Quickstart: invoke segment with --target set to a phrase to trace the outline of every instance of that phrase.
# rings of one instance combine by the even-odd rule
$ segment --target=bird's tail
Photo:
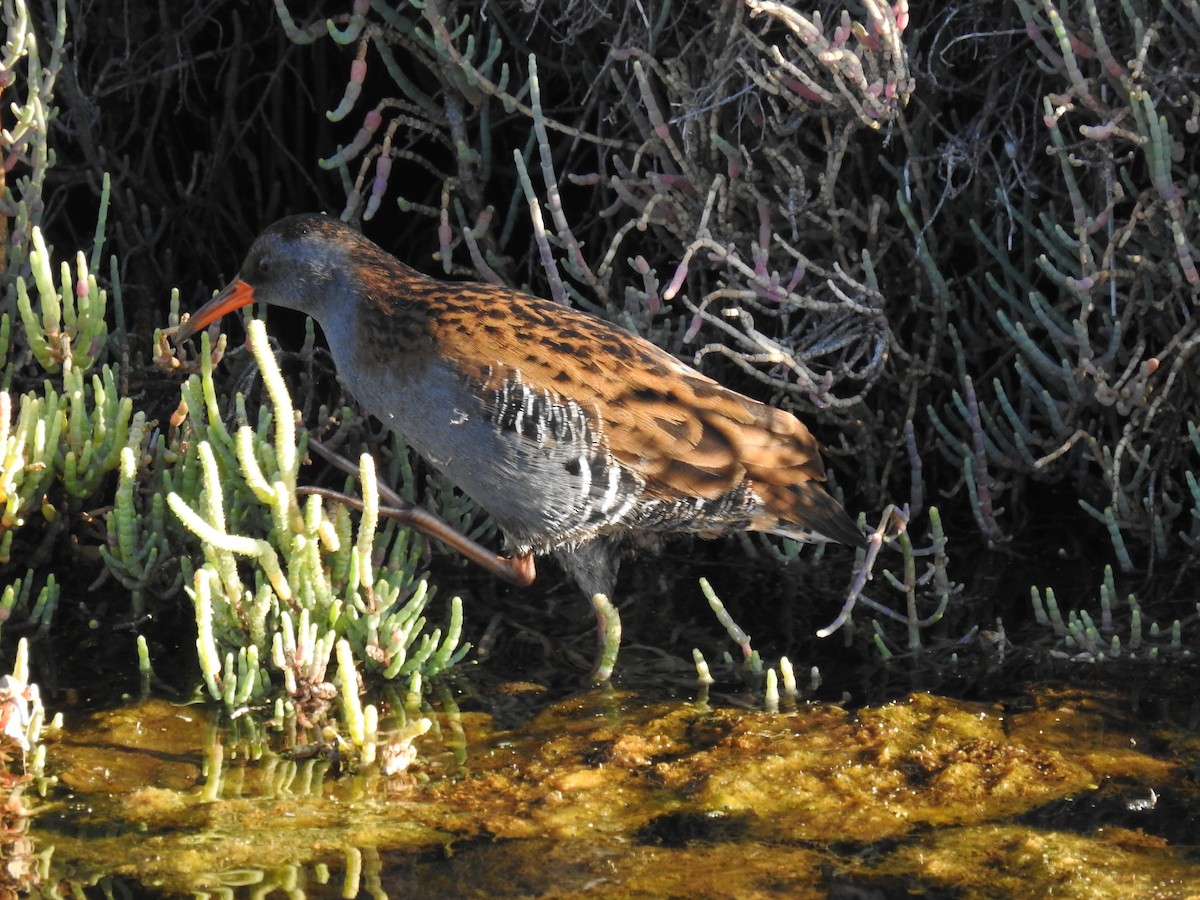
[[[835,499],[817,482],[806,482],[791,488],[796,497],[795,507],[803,524],[781,520],[767,532],[804,542],[829,541],[863,549],[867,546],[862,530],[850,517],[840,503]]]

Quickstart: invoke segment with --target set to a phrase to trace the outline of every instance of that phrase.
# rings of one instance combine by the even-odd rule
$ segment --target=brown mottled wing
[[[480,285],[458,285],[461,289],[432,315],[431,327],[441,351],[483,378],[483,367],[518,369],[526,384],[560,393],[595,411],[600,430],[614,457],[645,480],[649,494],[662,497],[692,496],[715,500],[751,478],[771,510],[786,521],[795,486],[825,479],[816,441],[797,418],[732,392],[687,366],[649,342],[600,319],[524,293]]]
[[[769,485],[788,487],[813,480],[824,481],[824,472],[815,441],[803,425],[791,415],[745,398],[690,370],[674,371],[656,365],[655,354],[647,354],[649,367],[630,371],[604,411],[613,454],[645,477],[650,485],[665,492],[716,499],[749,479],[762,489]]]

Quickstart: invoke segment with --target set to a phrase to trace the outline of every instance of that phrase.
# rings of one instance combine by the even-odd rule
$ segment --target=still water
[[[6,896],[419,897],[884,897],[911,894],[954,897],[1200,897],[1200,746],[1194,701],[1175,717],[1119,689],[1033,686],[1004,700],[974,703],[918,692],[855,708],[833,703],[785,702],[777,713],[739,706],[738,698],[694,690],[684,697],[609,685],[552,700],[532,686],[508,685],[494,692],[490,708],[468,709],[449,686],[425,712],[432,727],[417,738],[398,709],[383,721],[381,763],[358,768],[323,738],[256,723],[254,715],[232,722],[206,709],[153,699],[75,716],[49,745],[49,769],[58,779],[42,800],[31,791],[9,803],[4,845]]]

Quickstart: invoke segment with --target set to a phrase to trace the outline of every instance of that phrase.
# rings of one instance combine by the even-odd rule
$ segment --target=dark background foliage
[[[411,264],[433,274],[500,279],[551,296],[561,280],[577,302],[641,331],[689,360],[707,342],[704,370],[746,392],[799,411],[826,443],[836,484],[873,525],[887,502],[910,506],[915,543],[930,544],[929,506],[942,509],[956,582],[965,583],[948,636],[994,620],[1029,621],[1029,587],[1051,583],[1073,603],[1093,602],[1106,564],[1117,568],[1118,591],[1158,601],[1163,620],[1192,616],[1200,524],[1188,478],[1200,456],[1187,425],[1200,420],[1196,289],[1185,257],[1193,234],[1199,22],[1134,4],[989,2],[912,8],[900,59],[875,50],[859,54],[894,100],[870,121],[785,25],[730,3],[441,3],[450,44],[436,45],[430,18],[402,5],[396,21],[368,12],[370,43],[338,45],[326,35],[323,16],[347,26],[351,4],[289,5],[308,43],[289,40],[271,3],[209,0],[195,4],[85,3],[72,8],[52,142],[59,158],[47,181],[45,227],[60,247],[89,245],[102,172],[113,177],[108,249],[117,255],[134,351],[149,359],[153,328],[165,325],[171,286],[190,310],[230,277],[256,232],[285,213],[317,209],[361,217],[347,193],[356,178],[365,195],[384,153],[393,169],[367,234]],[[522,153],[544,212],[552,206],[540,167],[553,167],[566,220],[593,275],[611,246],[610,269],[592,282],[566,265],[565,236],[546,213],[558,278],[546,268],[512,152]],[[808,257],[801,304],[781,312],[760,297],[766,280],[740,272],[730,258],[787,276],[797,265],[781,241]],[[751,309],[764,338],[799,361],[792,368],[754,357],[745,335],[720,329],[735,307]],[[506,102],[505,92],[528,105],[529,55],[536,56],[550,143],[539,148],[530,114]],[[342,172],[317,166],[351,141],[373,108],[386,124]],[[361,96],[343,120],[330,122],[358,53],[367,65]],[[785,66],[811,74],[834,99],[810,103]],[[683,258],[691,259],[679,297],[659,307],[663,290]],[[731,566],[731,590],[745,549],[726,546],[699,551]],[[463,75],[473,66],[498,84],[502,62],[510,72],[506,90],[492,90]],[[1170,160],[1155,159],[1152,125],[1169,135]],[[703,224],[729,258],[694,245]],[[412,90],[403,90],[381,60],[387,48]],[[832,34],[843,7],[825,4],[825,34]],[[472,232],[486,266],[467,252]],[[701,214],[723,178],[711,218]]]

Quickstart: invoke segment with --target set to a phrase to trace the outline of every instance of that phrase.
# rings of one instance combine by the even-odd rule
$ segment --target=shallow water
[[[32,818],[9,814],[7,889],[38,896],[265,896],[280,890],[294,897],[510,897],[514,896],[725,897],[930,894],[947,896],[1184,897],[1200,895],[1199,738],[1192,721],[1179,728],[1132,713],[1130,697],[1111,691],[1043,687],[1001,703],[971,703],[920,693],[857,710],[806,702],[777,713],[733,708],[699,696],[679,700],[607,686],[538,707],[538,692],[505,703],[534,703],[521,714],[440,709],[410,766],[391,776],[374,767],[352,772],[327,745],[296,746],[296,736],[240,722],[224,723],[207,709],[152,700],[74,717],[50,747],[49,768],[59,779],[44,800],[24,798]]]

